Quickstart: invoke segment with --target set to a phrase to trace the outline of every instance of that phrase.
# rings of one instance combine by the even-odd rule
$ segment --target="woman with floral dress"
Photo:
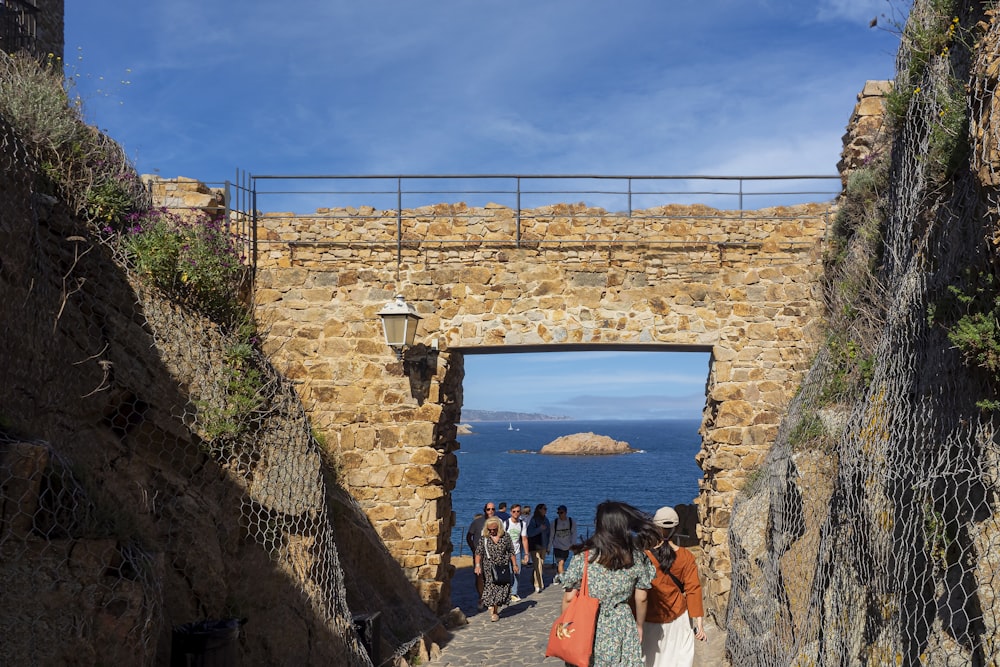
[[[489,608],[492,622],[498,621],[500,607],[509,604],[511,600],[511,583],[503,584],[496,583],[493,579],[492,567],[509,561],[515,581],[519,573],[519,569],[510,537],[504,529],[501,521],[493,515],[485,521],[481,540],[476,547],[474,558],[474,571],[477,576],[484,575],[484,586],[481,603]]]
[[[658,529],[641,511],[625,503],[614,501],[606,501],[597,506],[594,534],[582,544],[573,546],[574,554],[586,553],[588,564],[588,594],[600,600],[592,662],[593,667],[645,667],[640,644],[646,608],[646,589],[650,588],[655,572],[642,550],[659,540]],[[573,558],[560,581],[566,590],[562,604],[563,611],[577,594],[583,575],[583,558]],[[635,615],[629,603],[634,603]]]

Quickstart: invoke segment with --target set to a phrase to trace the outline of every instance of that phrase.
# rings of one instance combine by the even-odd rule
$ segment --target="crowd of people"
[[[691,667],[694,657],[694,640],[706,641],[701,585],[693,554],[675,542],[680,519],[673,507],[661,507],[652,517],[626,503],[609,500],[597,505],[593,533],[583,540],[565,505],[558,506],[555,520],[547,517],[547,505],[527,506],[488,502],[466,530],[466,541],[472,552],[480,610],[489,610],[491,621],[499,621],[501,608],[520,600],[518,586],[521,567],[531,567],[533,588],[537,594],[544,589],[543,567],[550,551],[556,571],[552,581],[563,588],[562,609],[566,608],[579,592],[586,560],[588,567],[588,593],[600,601],[592,665],[596,667]],[[508,578],[504,571],[508,565],[514,576]]]

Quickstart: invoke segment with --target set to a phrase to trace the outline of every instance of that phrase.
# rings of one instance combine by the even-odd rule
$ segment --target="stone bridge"
[[[321,439],[337,464],[340,477],[427,603],[442,614],[450,606],[452,504],[450,495],[458,476],[456,427],[461,415],[464,355],[488,352],[591,350],[692,350],[711,351],[698,461],[704,473],[698,499],[703,576],[709,608],[723,613],[731,575],[726,531],[734,499],[775,438],[780,419],[821,339],[821,249],[831,210],[830,204],[808,204],[752,210],[720,210],[699,205],[670,205],[616,214],[584,205],[559,204],[524,210],[498,205],[440,204],[409,209],[377,210],[370,207],[322,208],[311,214],[265,213],[257,215],[256,306],[272,360],[296,383]],[[385,344],[377,312],[399,293],[423,315],[417,343],[400,362]]]

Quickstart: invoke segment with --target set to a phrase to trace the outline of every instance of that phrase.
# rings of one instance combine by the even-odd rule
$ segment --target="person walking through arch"
[[[689,550],[678,546],[672,541],[679,522],[678,513],[671,507],[660,507],[652,518],[661,533],[661,541],[646,552],[656,571],[648,597],[647,609],[642,638],[642,649],[646,667],[692,667],[694,658],[694,638],[704,642],[707,638],[704,629],[704,615],[701,584],[695,559]]]
[[[504,527],[512,543],[515,557],[520,564],[526,564],[528,560],[527,523],[520,518],[521,512],[521,504],[513,504],[510,509],[510,518],[504,522]],[[512,601],[516,602],[520,601],[519,592],[519,580],[516,576],[513,583]]]
[[[495,503],[491,502],[487,502],[484,506],[483,514],[477,514],[467,530],[465,538],[470,550],[470,554],[475,558],[476,549],[479,542],[481,540],[486,520],[495,515]],[[481,572],[475,573],[475,584],[477,592],[477,608],[483,611],[484,607],[482,599],[484,586],[484,580]]]
[[[486,519],[481,539],[477,546],[474,563],[474,571],[477,576],[483,576],[484,580],[483,604],[489,608],[492,622],[498,621],[500,608],[511,603],[511,583],[501,583],[494,580],[492,566],[507,563],[511,566],[512,581],[516,581],[519,572],[519,568],[509,535],[503,530],[502,522],[497,518],[492,516]]]
[[[582,582],[584,561],[588,569],[588,593],[600,600],[591,667],[644,667],[641,642],[647,604],[647,590],[651,585],[656,570],[643,552],[659,540],[657,528],[644,513],[626,503],[608,500],[597,506],[594,534],[581,544],[573,546],[573,552],[579,556],[572,559],[562,578],[562,584],[565,589],[562,604],[563,612],[577,594]]]
[[[533,565],[532,574],[535,594],[544,589],[543,568],[548,550],[551,537],[551,523],[546,516],[548,507],[543,503],[536,506],[534,514],[528,524],[527,531],[527,543],[530,556],[529,563]]]
[[[565,568],[565,564],[570,555],[570,549],[577,537],[577,527],[575,521],[567,515],[567,507],[560,504],[557,508],[557,516],[552,526],[549,542],[552,548],[553,555],[557,568],[557,572],[553,580],[555,584],[560,582]]]
[[[525,526],[525,531],[530,524],[530,521],[532,517],[532,507],[526,504],[522,504],[521,516],[520,517]],[[525,564],[528,568],[532,568],[532,556],[529,546],[525,551],[528,557]]]

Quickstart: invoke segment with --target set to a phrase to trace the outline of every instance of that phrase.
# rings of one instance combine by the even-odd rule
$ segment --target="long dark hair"
[[[661,544],[653,548],[652,551],[658,562],[662,571],[667,573],[676,559],[676,551],[670,546],[669,541],[673,536],[676,531],[676,527],[664,532]]]
[[[595,530],[592,536],[581,544],[572,546],[574,553],[591,552],[590,561],[599,563],[611,570],[625,569],[633,565],[633,551],[646,549],[659,540],[659,531],[647,515],[631,505],[618,501],[607,500],[597,506],[595,521]]]

